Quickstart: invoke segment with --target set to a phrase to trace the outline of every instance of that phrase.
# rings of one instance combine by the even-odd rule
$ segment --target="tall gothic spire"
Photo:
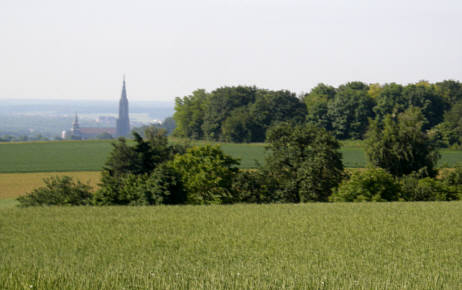
[[[117,124],[116,133],[117,137],[128,137],[130,132],[129,118],[128,109],[128,100],[126,90],[125,74],[123,77],[123,84],[121,97],[119,103],[119,115],[117,120]]]
[[[71,135],[71,139],[75,140],[79,140],[82,139],[81,133],[78,120],[78,116],[76,112],[75,117],[75,118],[72,124]]]

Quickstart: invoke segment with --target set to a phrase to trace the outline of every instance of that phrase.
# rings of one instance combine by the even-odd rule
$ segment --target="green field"
[[[75,171],[97,171],[101,170],[112,148],[111,141],[66,141],[62,142],[40,142],[18,143],[6,143],[0,144],[0,173],[25,172]],[[241,158],[241,168],[255,168],[256,161],[263,165],[265,154],[264,144],[239,144],[225,143],[221,145],[225,152],[237,158]],[[342,147],[345,168],[363,168],[366,164],[366,160],[364,151],[361,147],[355,146]],[[462,151],[458,150],[442,150],[442,158],[440,162],[440,166],[445,167],[452,167],[458,164],[462,163]],[[205,142],[199,142],[200,145]]]
[[[30,208],[0,207],[0,283],[3,289],[248,289],[451,289],[459,289],[462,284],[462,202],[421,203],[379,203],[275,205],[189,206],[128,207],[68,207]]]

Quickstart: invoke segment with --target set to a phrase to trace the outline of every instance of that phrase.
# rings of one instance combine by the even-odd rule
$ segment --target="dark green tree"
[[[405,100],[407,108],[412,107],[417,107],[421,109],[423,115],[427,121],[424,125],[423,129],[427,130],[442,122],[444,113],[447,108],[447,104],[444,100],[443,97],[438,94],[435,87],[427,82],[423,81],[416,84],[411,84],[404,87],[403,92],[403,96]]]
[[[248,107],[240,107],[234,110],[233,110],[229,117],[223,122],[222,127],[221,139],[227,142],[250,142],[254,141],[254,133],[259,131],[258,129],[254,129],[255,127],[255,122],[249,112]]]
[[[256,87],[237,86],[239,87],[224,87],[216,89],[211,93],[207,107],[204,116],[204,121],[202,128],[205,138],[211,140],[223,140],[222,131],[222,127],[223,123],[231,114],[236,108],[247,106],[255,101],[255,97],[257,89]]]
[[[462,100],[462,85],[459,81],[449,80],[444,80],[446,81],[438,82],[435,84],[435,88],[439,96],[440,95],[444,99],[447,104],[452,105]]]
[[[350,82],[345,85],[341,85],[338,89],[333,101],[329,102],[328,111],[328,116],[332,122],[332,127],[334,135],[338,138],[343,139],[351,138],[358,139],[362,138],[367,129],[368,123],[368,118],[372,118],[374,115],[373,108],[375,104],[374,100],[368,95],[368,86],[361,82]]]
[[[331,121],[328,115],[328,105],[335,97],[336,91],[334,87],[330,86],[321,83],[312,89],[310,93],[304,96],[304,100],[307,110],[307,114],[306,118],[307,122],[315,124],[319,126],[328,130],[332,129]]]
[[[418,172],[423,176],[436,176],[435,166],[440,156],[434,144],[423,130],[425,121],[426,121],[420,109],[415,107],[412,107],[394,118],[390,115],[386,115],[382,126],[377,120],[371,120],[366,141],[366,153],[370,164],[376,167],[383,168],[395,176],[401,176],[409,174],[413,172]]]
[[[175,101],[175,112],[173,117],[176,123],[176,127],[174,131],[174,136],[183,137],[196,139],[200,139],[204,137],[204,133],[202,128],[204,121],[204,117],[209,99],[210,95],[204,89],[200,89],[193,92],[192,95],[181,98],[177,97]]]
[[[269,144],[268,148],[270,153],[266,162],[266,168],[267,174],[273,178],[278,184],[278,189],[275,194],[279,196],[286,202],[327,201],[329,196],[332,192],[332,188],[336,187],[343,177],[343,167],[341,154],[339,151],[340,146],[337,140],[330,134],[325,129],[317,127],[311,124],[291,126],[289,123],[282,123],[270,129],[268,133],[267,141]]]
[[[99,204],[154,204],[161,200],[166,200],[166,195],[150,191],[156,189],[152,187],[148,190],[145,185],[153,183],[152,175],[160,165],[172,159],[175,154],[184,152],[185,148],[180,145],[169,145],[165,130],[153,126],[145,129],[144,138],[139,134],[134,131],[134,144],[130,146],[124,138],[119,138],[118,142],[113,143],[113,148],[103,170],[100,188],[95,195],[95,201]]]
[[[302,101],[296,97],[295,93],[285,90],[276,91],[264,90],[258,90],[255,103],[250,106],[249,112],[252,123],[248,126],[251,128],[252,142],[264,142],[266,137],[266,130],[276,123],[287,121],[297,124],[303,123],[306,117],[306,107]]]
[[[385,84],[382,89],[378,94],[375,99],[376,101],[376,105],[373,109],[377,118],[381,121],[384,119],[385,115],[390,114],[396,115],[404,111],[407,105],[402,95],[403,93],[403,86],[395,83],[391,83],[389,84]]]
[[[232,186],[233,178],[238,170],[236,166],[240,163],[237,160],[227,155],[217,146],[206,145],[206,146],[195,147],[189,148],[185,154],[180,155],[176,155],[171,164],[172,168],[180,175],[187,196],[186,203],[193,204],[211,204],[230,203],[233,201]]]

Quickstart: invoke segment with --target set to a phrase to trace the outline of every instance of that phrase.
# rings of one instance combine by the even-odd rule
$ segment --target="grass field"
[[[44,185],[43,179],[50,176],[60,176],[67,175],[79,180],[84,183],[87,183],[93,187],[96,187],[100,180],[100,172],[49,172],[27,173],[0,173],[0,199],[16,198],[17,197],[31,191],[36,188]]]
[[[96,171],[101,170],[112,148],[111,141],[67,141],[63,142],[40,142],[18,143],[8,143],[0,144],[0,173],[39,172],[84,171]],[[242,144],[222,143],[221,146],[226,153],[241,159],[241,168],[255,168],[256,161],[263,165],[265,156],[264,144]],[[352,168],[362,168],[366,166],[366,157],[362,148],[353,144],[342,148],[344,163],[345,167]],[[440,162],[440,166],[445,167],[452,167],[458,164],[462,164],[462,151],[458,150],[441,150],[442,158]],[[206,142],[197,142],[203,144]]]
[[[20,208],[0,207],[0,283],[3,289],[238,289],[418,289],[459,289],[462,284],[462,202],[429,203],[310,204],[294,205],[175,206],[141,207],[80,207]]]

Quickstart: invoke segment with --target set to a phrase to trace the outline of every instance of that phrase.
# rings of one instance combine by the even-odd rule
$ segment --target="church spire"
[[[75,118],[73,123],[73,127],[79,127],[78,116],[77,111],[75,114]]]
[[[81,140],[82,138],[80,129],[78,120],[78,116],[76,112],[75,117],[75,118],[72,124],[71,135],[71,139],[76,140]]]
[[[128,108],[128,100],[126,90],[126,86],[125,75],[123,75],[123,84],[121,97],[119,103],[119,117],[117,120],[117,124],[116,133],[117,137],[126,137],[129,135],[130,131],[129,119]]]

